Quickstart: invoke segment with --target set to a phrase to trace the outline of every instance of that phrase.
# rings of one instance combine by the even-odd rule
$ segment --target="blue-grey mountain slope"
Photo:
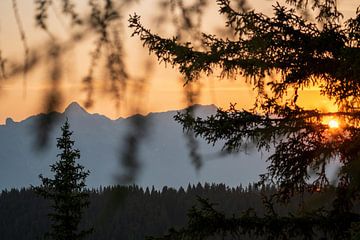
[[[59,135],[61,126],[67,116],[71,125],[71,129],[74,133],[75,146],[80,149],[81,153],[80,163],[92,172],[87,181],[88,187],[95,187],[118,183],[115,176],[121,175],[122,169],[119,159],[119,153],[124,151],[124,138],[128,132],[132,130],[130,126],[132,119],[140,116],[134,116],[129,118],[113,120],[98,114],[89,114],[80,106],[76,103],[71,103],[63,113],[53,113],[60,119],[54,129],[50,134],[50,146],[43,151],[38,151],[34,148],[36,132],[34,126],[42,115],[34,116],[20,122],[15,122],[8,118],[5,125],[0,125],[0,189],[16,187],[26,187],[39,184],[38,175],[50,176],[49,165],[56,161],[56,156],[58,152],[56,148],[56,139]],[[199,182],[224,183],[231,186],[257,181],[259,174],[265,172],[266,165],[265,161],[267,153],[262,154],[254,151],[220,157],[219,153],[220,147],[214,147],[199,139],[200,149],[204,162],[203,166],[198,173],[189,159],[189,151],[187,147],[187,143],[182,130],[182,126],[173,120],[176,111],[153,113],[145,116],[148,123],[148,135],[142,142],[139,153],[141,161],[141,169],[136,183],[142,186],[154,186],[160,188],[165,185],[175,187],[184,186]],[[214,113],[217,109],[212,105],[207,106],[198,106],[198,114],[204,116]]]

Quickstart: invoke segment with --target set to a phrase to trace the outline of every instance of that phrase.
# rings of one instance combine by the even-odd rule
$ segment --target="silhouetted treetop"
[[[42,182],[41,186],[32,188],[35,192],[46,199],[50,199],[52,211],[48,215],[51,220],[51,231],[44,236],[50,237],[55,240],[78,239],[85,239],[94,229],[79,230],[79,225],[84,211],[89,205],[89,195],[85,188],[86,187],[85,180],[89,173],[89,171],[84,170],[84,166],[80,165],[77,161],[80,157],[80,151],[73,148],[74,142],[71,138],[72,134],[69,123],[67,120],[61,128],[62,132],[61,137],[57,138],[57,148],[62,151],[56,156],[60,159],[50,166],[51,170],[54,174],[54,178],[48,178],[41,175],[39,176]]]

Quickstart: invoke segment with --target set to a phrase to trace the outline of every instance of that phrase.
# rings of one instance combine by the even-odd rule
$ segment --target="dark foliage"
[[[232,39],[202,33],[203,49],[198,49],[193,42],[184,42],[176,37],[166,39],[152,32],[140,23],[140,17],[135,14],[129,20],[134,36],[138,35],[150,52],[155,54],[159,61],[177,67],[188,83],[194,82],[203,75],[209,75],[220,69],[220,77],[244,77],[257,94],[253,109],[248,111],[236,109],[234,104],[227,110],[219,109],[217,114],[206,119],[195,118],[190,114],[179,113],[175,119],[183,125],[185,131],[190,131],[214,144],[221,140],[225,140],[224,149],[229,152],[241,150],[246,144],[253,143],[260,149],[269,150],[272,146],[276,150],[268,159],[270,164],[267,174],[263,175],[260,184],[271,182],[278,186],[277,200],[287,201],[297,193],[322,191],[331,185],[325,170],[330,162],[339,161],[340,167],[336,182],[336,197],[333,203],[333,208],[327,215],[313,215],[288,219],[277,219],[275,215],[271,219],[253,218],[226,219],[212,212],[210,205],[204,205],[203,211],[197,213],[191,218],[187,228],[179,232],[174,231],[169,238],[184,237],[203,239],[216,234],[237,233],[234,229],[239,229],[255,235],[269,236],[269,239],[289,239],[296,233],[306,239],[311,239],[312,231],[309,226],[332,232],[333,239],[350,238],[349,230],[352,222],[358,221],[358,216],[353,213],[354,204],[360,193],[359,143],[360,51],[359,38],[360,14],[359,7],[354,18],[347,19],[342,23],[343,15],[337,10],[337,0],[288,0],[285,6],[278,3],[273,6],[273,16],[267,16],[249,9],[242,0],[235,9],[235,3],[229,0],[217,0],[220,14],[226,16],[226,26],[233,35]],[[340,111],[334,112],[326,112],[315,109],[304,109],[297,102],[302,90],[314,86],[319,87],[322,95],[334,101]],[[321,119],[330,116],[340,118],[343,125],[339,131],[332,131]],[[309,5],[316,17],[313,21],[299,10],[305,10]],[[332,221],[345,223],[333,227]]]
[[[192,231],[196,231],[195,226],[203,226],[202,235],[208,234],[210,230],[215,232],[219,231],[219,226],[215,226],[219,221],[228,222],[244,219],[252,220],[251,226],[271,220],[267,215],[268,211],[262,203],[262,195],[269,196],[275,192],[275,188],[268,186],[259,188],[252,184],[244,187],[229,188],[222,184],[200,184],[196,185],[190,185],[185,189],[181,188],[177,190],[165,186],[161,191],[154,189],[144,189],[137,186],[122,187],[118,186],[102,188],[88,191],[90,204],[88,209],[84,209],[84,215],[80,222],[79,228],[84,229],[94,226],[94,232],[85,239],[143,239],[147,236],[160,236],[166,233],[170,227],[180,229],[186,226],[186,222],[191,218]],[[0,196],[0,239],[36,239],[40,237],[51,228],[51,221],[45,216],[52,211],[50,200],[42,198],[29,189],[3,191]],[[295,221],[288,213],[296,214],[297,208],[302,196],[297,196],[289,205],[273,204],[274,209],[277,213],[278,222],[270,221],[263,226],[264,230],[278,223],[289,221],[285,226],[290,227],[290,222]],[[318,194],[314,196],[305,196],[306,201],[302,207],[310,212],[314,210],[320,205],[329,209],[334,193]],[[244,234],[240,239],[258,239],[254,236],[248,236]],[[208,199],[208,202],[204,200],[198,201],[198,199]],[[209,202],[218,204],[210,206]],[[273,231],[279,231],[280,227]],[[203,219],[206,224],[202,224]]]
[[[219,0],[220,13],[227,16],[227,25],[235,34],[235,40],[217,38],[216,36],[203,34],[203,41],[206,47],[204,51],[195,50],[189,42],[183,43],[176,38],[164,39],[140,25],[140,17],[135,15],[130,18],[130,27],[134,29],[133,35],[139,35],[145,46],[158,57],[160,61],[179,67],[179,71],[185,76],[187,82],[195,81],[201,73],[210,74],[216,69],[220,69],[222,77],[229,76],[245,76],[254,87],[258,94],[254,109],[250,111],[236,110],[233,104],[228,111],[219,110],[218,114],[207,119],[194,119],[190,114],[179,114],[176,120],[183,124],[186,131],[193,130],[197,136],[205,137],[210,144],[222,139],[226,140],[224,149],[230,151],[238,151],[245,142],[255,142],[259,148],[269,149],[272,144],[276,147],[276,153],[269,158],[270,165],[268,174],[263,178],[267,180],[275,180],[284,190],[284,198],[290,197],[293,192],[306,190],[309,177],[309,168],[318,174],[318,178],[314,181],[314,187],[323,187],[329,183],[324,173],[326,165],[339,156],[343,165],[339,178],[344,186],[350,177],[347,170],[359,153],[349,151],[349,146],[358,146],[358,122],[359,114],[357,109],[359,86],[359,39],[354,39],[354,32],[357,32],[357,19],[348,19],[343,26],[338,21],[340,15],[333,6],[333,1],[313,1],[313,9],[321,9],[317,18],[321,26],[311,22],[296,13],[294,9],[285,7],[278,4],[274,6],[274,17],[269,16],[244,9],[237,11],[232,8],[229,0]],[[334,113],[322,112],[318,110],[306,110],[297,105],[299,90],[311,86],[319,86],[323,95],[335,100],[342,111]],[[344,125],[341,133],[332,135],[327,126],[320,121],[325,116],[337,116],[342,118]],[[300,7],[309,1],[288,1]],[[271,95],[264,90],[267,85],[271,88]],[[266,78],[276,73],[280,77]]]
[[[54,179],[44,177],[40,175],[42,186],[32,188],[39,195],[50,200],[52,210],[48,215],[51,220],[51,230],[46,235],[46,236],[56,240],[83,239],[92,232],[92,229],[79,231],[78,226],[81,220],[84,209],[89,206],[88,194],[85,190],[85,178],[89,175],[89,171],[85,171],[83,166],[79,165],[76,161],[80,158],[80,151],[76,149],[73,149],[74,142],[71,138],[72,133],[68,121],[66,121],[62,128],[62,136],[57,139],[57,147],[62,152],[58,154],[59,160],[49,167],[54,174]]]

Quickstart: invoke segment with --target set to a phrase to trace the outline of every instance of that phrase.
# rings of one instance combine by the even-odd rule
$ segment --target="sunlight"
[[[331,119],[328,123],[329,128],[334,129],[340,128],[339,127],[339,122],[337,120],[333,119]]]
[[[341,123],[340,119],[337,118],[333,116],[325,116],[327,117],[323,117],[321,122],[322,122],[323,125],[327,125],[328,128],[333,130],[337,130],[337,129],[341,128]]]

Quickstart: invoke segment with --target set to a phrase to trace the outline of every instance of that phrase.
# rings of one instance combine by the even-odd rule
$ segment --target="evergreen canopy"
[[[342,24],[342,15],[336,7],[336,1],[329,0],[303,1],[286,1],[291,6],[274,5],[274,15],[270,17],[247,9],[242,3],[236,11],[229,0],[218,0],[219,12],[227,17],[226,25],[234,34],[234,39],[223,39],[219,36],[202,34],[203,49],[196,49],[190,42],[182,43],[177,38],[167,39],[154,34],[140,23],[140,17],[135,14],[129,20],[134,35],[139,35],[145,46],[163,62],[176,66],[188,82],[195,81],[203,74],[211,74],[217,69],[221,69],[221,77],[244,76],[252,85],[258,94],[254,107],[251,111],[238,110],[232,105],[228,111],[219,110],[217,114],[206,119],[194,118],[188,114],[179,114],[176,120],[182,123],[185,129],[194,131],[196,135],[202,136],[210,143],[214,143],[222,139],[226,141],[224,149],[230,151],[238,150],[249,141],[256,143],[258,148],[267,150],[274,144],[276,152],[268,159],[270,163],[269,172],[263,179],[276,181],[286,198],[295,192],[309,189],[309,170],[315,171],[317,176],[311,189],[324,188],[329,182],[325,174],[326,165],[331,161],[339,158],[342,166],[339,176],[339,184],[345,188],[356,182],[355,167],[359,152],[359,140],[358,121],[360,114],[358,109],[360,84],[360,50],[359,46],[360,22],[360,7],[355,18],[348,19]],[[323,112],[317,109],[305,109],[298,104],[297,100],[301,90],[312,86],[320,87],[322,95],[334,100],[338,106],[339,112]],[[341,132],[330,132],[329,127],[320,120],[326,116],[337,116],[343,121]],[[310,5],[318,14],[314,23],[305,16],[296,11]]]
[[[129,20],[134,35],[138,35],[150,52],[155,54],[159,61],[177,67],[184,77],[187,84],[220,70],[220,77],[244,77],[253,87],[257,94],[254,106],[250,111],[236,109],[234,104],[227,110],[219,109],[216,115],[204,119],[193,117],[191,109],[186,113],[179,113],[175,119],[181,123],[186,131],[191,131],[213,144],[221,140],[225,140],[224,151],[237,151],[250,142],[255,143],[259,150],[269,150],[274,147],[274,152],[268,159],[269,165],[267,173],[261,176],[261,183],[271,182],[276,184],[279,191],[277,195],[278,199],[288,201],[295,193],[315,192],[330,188],[330,181],[325,171],[330,162],[338,162],[340,168],[336,181],[336,197],[331,211],[314,213],[306,216],[283,218],[270,211],[267,219],[245,215],[238,219],[233,218],[227,219],[205,202],[203,208],[191,215],[188,227],[179,231],[172,230],[164,239],[206,238],[215,234],[250,233],[267,236],[271,239],[288,239],[296,232],[305,239],[312,239],[317,231],[323,232],[324,236],[336,239],[351,237],[349,229],[352,223],[359,220],[359,216],[353,212],[353,205],[359,195],[360,179],[360,134],[359,130],[360,70],[360,4],[356,12],[356,17],[343,20],[343,14],[337,10],[337,0],[286,0],[286,7],[277,3],[273,6],[273,17],[247,8],[245,1],[238,1],[235,9],[235,1],[225,0],[217,0],[220,14],[226,15],[226,26],[235,36],[231,39],[202,33],[202,47],[198,47],[189,42],[183,42],[176,37],[170,38],[163,38],[143,26],[138,15],[131,16]],[[325,112],[318,109],[306,109],[297,102],[301,91],[310,87],[318,87],[322,95],[334,101],[338,108],[338,112]],[[324,117],[338,117],[341,121],[341,129],[333,130],[322,121]],[[313,21],[304,13],[309,6],[317,14]],[[332,222],[341,223],[338,227],[330,226]],[[309,230],[309,225],[318,228],[314,232]]]

